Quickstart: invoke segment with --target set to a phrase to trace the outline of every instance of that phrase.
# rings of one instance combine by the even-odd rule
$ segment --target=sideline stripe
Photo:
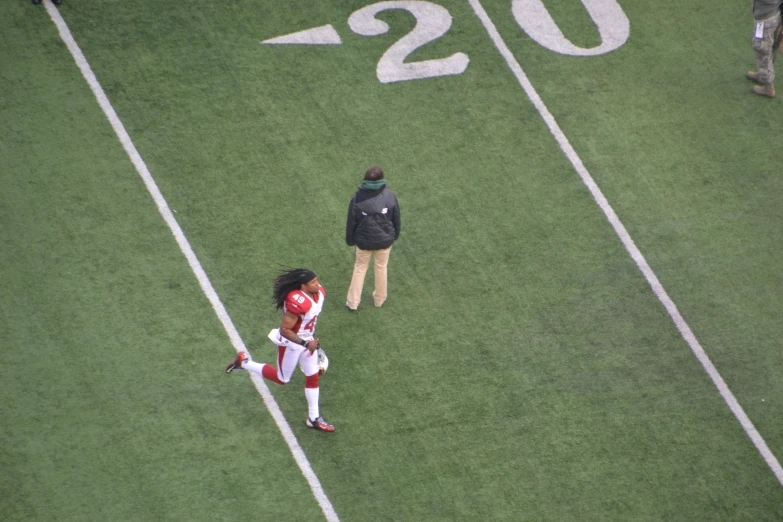
[[[645,277],[658,299],[663,304],[680,333],[719,391],[724,400],[777,478],[779,483],[783,486],[783,469],[734,396],[689,327],[625,228],[562,131],[556,121],[543,102],[495,27],[479,0],[468,0],[475,13],[482,23],[496,47],[517,79],[519,83],[542,117],[562,150],[573,166],[614,229],[622,243]]]
[[[147,167],[121,122],[57,8],[48,0],[43,2],[61,37],[68,48],[125,150],[145,184],[166,223],[171,230],[182,252],[185,256],[201,287],[225,329],[236,351],[246,351],[245,345],[196,256]],[[323,512],[329,522],[339,522],[337,515],[310,464],[278,405],[261,377],[248,371],[258,391],[278,426],[295,460],[299,466]]]

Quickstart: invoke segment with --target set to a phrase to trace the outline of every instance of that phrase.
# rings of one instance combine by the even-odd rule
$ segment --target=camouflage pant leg
[[[756,20],[756,24],[763,24],[763,32],[761,38],[756,38],[757,33],[754,29],[754,36],[752,42],[752,46],[756,54],[756,69],[759,75],[759,83],[764,84],[769,84],[773,82],[775,77],[774,66],[775,57],[781,44],[781,14],[778,10],[775,15],[765,20]]]

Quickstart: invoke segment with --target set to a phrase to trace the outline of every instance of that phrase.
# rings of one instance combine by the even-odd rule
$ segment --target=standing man
[[[346,229],[346,243],[350,246],[355,246],[355,263],[352,278],[345,305],[348,310],[354,311],[359,307],[365,276],[369,265],[370,257],[374,258],[375,291],[372,293],[375,307],[381,307],[387,298],[387,268],[390,251],[393,243],[399,237],[401,225],[400,210],[396,195],[386,187],[383,169],[377,165],[368,169],[360,186],[349,205]]]
[[[307,427],[327,432],[334,432],[334,427],[326,422],[319,414],[319,377],[321,372],[318,363],[318,357],[315,353],[319,346],[319,340],[314,334],[317,319],[322,310],[325,298],[325,290],[319,283],[315,273],[306,269],[296,268],[282,271],[273,283],[273,298],[277,309],[283,309],[283,316],[280,328],[272,331],[269,336],[278,346],[278,369],[269,364],[253,362],[247,352],[240,352],[226,368],[226,373],[241,369],[252,371],[271,381],[283,385],[289,382],[298,363],[305,375],[305,392],[308,408]]]
[[[774,61],[781,44],[781,0],[753,0],[753,13],[755,24],[752,46],[756,55],[756,70],[747,72],[746,77],[759,84],[753,87],[753,92],[759,95],[769,97],[775,97],[774,80]]]

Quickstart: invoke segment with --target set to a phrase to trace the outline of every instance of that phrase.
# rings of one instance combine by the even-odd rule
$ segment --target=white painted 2
[[[602,42],[599,46],[588,49],[577,47],[565,37],[554,21],[544,5],[543,0],[512,0],[512,13],[521,29],[527,33],[532,39],[544,47],[560,54],[578,56],[594,56],[608,53],[617,49],[625,43],[630,35],[630,23],[622,8],[616,0],[580,0],[584,6],[598,29]]]
[[[390,30],[388,24],[375,18],[379,12],[394,9],[401,9],[409,12],[417,19],[414,29],[390,47],[382,56],[376,68],[377,76],[381,83],[388,83],[459,74],[465,71],[470,60],[465,53],[459,52],[446,58],[404,63],[405,58],[420,47],[441,37],[448,31],[452,23],[452,18],[447,9],[434,3],[423,1],[386,1],[369,5],[353,13],[348,20],[349,26],[353,32],[365,36],[375,36],[385,34]]]

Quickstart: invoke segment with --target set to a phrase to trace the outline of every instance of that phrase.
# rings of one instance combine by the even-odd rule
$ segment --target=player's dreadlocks
[[[286,298],[289,292],[299,289],[301,285],[310,282],[316,277],[315,273],[309,270],[301,268],[289,268],[281,271],[273,283],[273,293],[272,298],[276,305],[276,309],[282,309]]]

